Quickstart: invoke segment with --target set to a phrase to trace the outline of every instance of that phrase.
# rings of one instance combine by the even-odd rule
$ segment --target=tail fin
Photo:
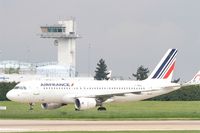
[[[171,82],[172,77],[173,73],[175,67],[176,57],[178,50],[176,49],[169,49],[158,64],[151,74],[148,78],[149,79],[164,79],[170,82]]]
[[[192,80],[191,80],[188,82],[183,84],[182,86],[186,86],[195,85],[200,85],[200,72],[199,70],[197,74],[195,74],[195,75]]]
[[[199,84],[200,82],[200,71],[198,71],[198,72],[193,78],[191,81],[188,82],[194,84]]]

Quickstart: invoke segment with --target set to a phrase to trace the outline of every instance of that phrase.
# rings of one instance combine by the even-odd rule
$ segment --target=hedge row
[[[198,86],[193,86],[183,87],[180,89],[170,93],[164,95],[158,96],[147,100],[165,101],[199,101],[200,99],[200,86],[196,85]]]
[[[18,83],[14,82],[8,82],[10,83],[5,82],[1,82],[0,85],[0,101],[4,101],[9,99],[6,98],[6,93],[10,90],[14,88],[14,86]]]

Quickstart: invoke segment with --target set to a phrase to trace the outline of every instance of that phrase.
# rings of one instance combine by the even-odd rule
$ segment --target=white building
[[[46,66],[38,67],[36,70],[36,74],[38,75],[42,75],[48,77],[69,77],[67,76],[71,77],[72,73],[73,75],[75,70],[70,68],[70,67],[58,65],[48,65]]]
[[[30,73],[34,74],[35,72],[35,65],[30,63],[17,61],[11,60],[7,60],[5,61],[0,61],[0,73],[6,73],[8,74],[13,73],[24,74],[28,74],[26,73],[30,74]]]

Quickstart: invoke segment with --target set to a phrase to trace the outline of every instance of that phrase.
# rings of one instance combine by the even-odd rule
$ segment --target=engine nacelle
[[[42,103],[41,105],[42,109],[47,109],[51,110],[52,109],[56,109],[66,105],[67,104],[57,103]]]
[[[95,98],[77,98],[79,99],[75,99],[75,109],[80,110],[84,110],[96,107],[97,106],[97,102]]]

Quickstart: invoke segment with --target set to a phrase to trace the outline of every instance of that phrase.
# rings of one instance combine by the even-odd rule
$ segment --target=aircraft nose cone
[[[13,100],[14,96],[13,92],[11,91],[13,90],[9,91],[6,95],[6,96],[9,100]]]

